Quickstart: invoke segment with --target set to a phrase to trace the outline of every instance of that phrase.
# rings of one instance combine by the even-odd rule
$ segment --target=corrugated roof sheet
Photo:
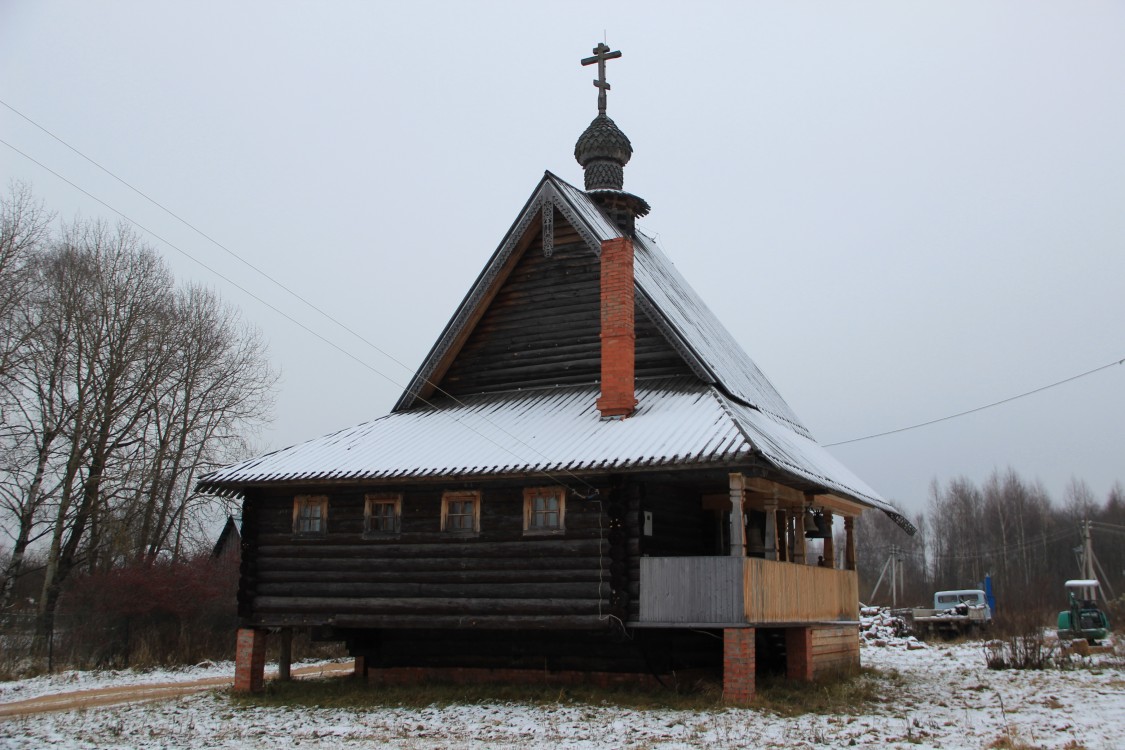
[[[213,472],[201,481],[203,489],[218,490],[262,482],[334,480],[383,480],[537,473],[550,474],[565,484],[568,474],[647,467],[701,466],[738,461],[756,453],[778,469],[868,505],[891,511],[887,502],[815,442],[796,433],[762,413],[725,396],[717,388],[684,377],[637,383],[638,409],[628,420],[602,420],[596,408],[598,387],[581,386],[488,394],[395,413],[375,420]]]
[[[636,286],[651,302],[656,311],[663,316],[680,340],[681,345],[688,348],[719,385],[730,395],[784,423],[804,437],[811,437],[807,429],[763,373],[652,240],[638,233],[635,243],[635,272]]]
[[[202,480],[203,489],[276,481],[363,479],[382,480],[445,476],[470,476],[502,473],[577,472],[729,461],[748,454],[751,447],[712,387],[683,378],[638,384],[639,408],[626,420],[602,420],[596,408],[597,386],[582,386],[489,394],[400,412],[213,472]]]
[[[415,397],[467,324],[522,235],[549,201],[565,214],[596,252],[601,241],[619,236],[619,230],[586,193],[548,172],[447,326],[391,415],[213,472],[200,481],[203,490],[230,491],[258,482],[336,480],[381,480],[536,473],[561,474],[600,471],[731,462],[756,453],[779,470],[886,512],[910,532],[913,528],[881,496],[817,444],[784,399],[651,238],[638,233],[635,243],[635,284],[659,327],[707,383],[684,379],[637,382],[638,410],[626,420],[602,420],[596,409],[597,385],[488,394],[426,407],[417,406]]]

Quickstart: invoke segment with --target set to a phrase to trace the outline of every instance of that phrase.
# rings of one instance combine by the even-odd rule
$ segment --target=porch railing
[[[830,569],[755,558],[721,557],[647,557],[641,559],[640,596],[640,623],[715,625],[742,623],[757,624],[839,621],[858,620],[858,581],[855,571]]]

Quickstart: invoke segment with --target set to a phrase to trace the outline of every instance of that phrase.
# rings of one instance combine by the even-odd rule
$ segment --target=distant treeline
[[[994,473],[981,487],[962,477],[943,484],[933,482],[927,510],[911,519],[920,531],[910,538],[885,516],[869,511],[858,521],[857,556],[861,600],[867,601],[881,573],[884,579],[872,604],[891,604],[891,556],[896,556],[900,580],[898,605],[921,605],[931,600],[934,590],[976,588],[990,575],[997,602],[998,617],[1016,610],[1044,613],[1064,608],[1066,601],[1065,580],[1083,577],[1081,563],[1084,527],[1088,522],[1098,577],[1108,600],[1125,594],[1125,490],[1118,482],[1101,502],[1081,480],[1072,480],[1059,504],[1053,501],[1041,484],[1025,480],[1012,470]]]

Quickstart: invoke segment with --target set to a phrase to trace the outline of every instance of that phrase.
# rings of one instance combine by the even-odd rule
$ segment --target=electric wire
[[[1017,554],[1050,544],[1059,542],[1074,534],[1073,529],[1058,529],[1050,533],[1034,538],[1029,538],[1022,542],[1005,545],[998,547],[990,547],[989,551],[971,552],[955,552],[939,553],[905,549],[902,545],[884,545],[867,549],[878,552],[889,552],[892,548],[896,548],[900,557],[908,557],[918,560],[949,560],[960,561],[992,559],[998,556],[1005,556]]]
[[[321,316],[405,370],[409,373],[413,372],[412,368],[356,331],[263,270],[128,182],[13,106],[0,99],[0,104],[118,182],[190,229]],[[5,141],[0,140],[5,145],[71,185],[128,221],[134,224],[208,270],[249,294],[249,292],[152,232],[94,196]],[[518,437],[483,416],[479,418],[544,459],[548,458]],[[462,401],[423,376],[422,382],[459,405],[466,406]],[[364,365],[401,389],[406,387],[365,363]],[[563,470],[568,476],[592,490],[594,486],[569,471]],[[415,393],[415,397],[432,407],[432,403]],[[306,331],[313,332],[308,327],[298,323]],[[345,352],[352,360],[360,361],[349,353]],[[569,491],[577,493],[567,485],[563,485]],[[525,460],[522,456],[512,453],[518,459]],[[257,300],[262,301],[260,297],[251,294]],[[340,347],[332,345],[340,351],[345,351]],[[285,315],[286,319],[293,320],[290,316]],[[276,311],[277,307],[269,306]]]
[[[1026,397],[1073,381],[1096,373],[1114,366],[1125,364],[1125,357],[1092,369],[1014,396],[936,419],[896,429],[826,444],[822,447],[833,447],[877,438],[912,430],[950,420],[988,409]]]
[[[123,219],[229,284],[340,353],[399,388],[405,387],[396,380],[311,328],[284,311],[134,219],[89,192],[51,168],[1,138],[1,143],[111,211]],[[527,459],[474,427],[463,420],[439,409],[436,404],[417,394],[418,400],[433,408],[438,413],[459,424],[524,463]],[[576,489],[546,470],[539,469],[534,471],[573,494],[581,495]],[[485,418],[480,417],[513,439],[543,457],[547,458],[518,438]],[[567,470],[562,470],[564,474],[591,489],[595,489],[590,483]],[[467,405],[454,398],[460,406]]]
[[[410,367],[353,329],[191,223],[85,154],[51,131],[1,99],[0,104],[65,147],[178,221],[321,316],[410,373]],[[1,138],[2,143],[141,229],[276,312],[303,329],[398,387],[403,388],[402,384],[327,339],[251,292],[78,186]],[[987,404],[935,419],[899,428],[827,444],[822,447],[835,447],[900,433],[951,420],[1008,403],[1073,381],[1125,363],[1124,358],[1035,389]],[[542,458],[547,458],[533,447],[485,417],[480,418]],[[423,377],[423,383],[461,406],[466,404],[431,381]],[[567,470],[566,475],[592,489],[592,485]],[[490,439],[492,443],[519,459],[526,460]],[[431,406],[431,402],[417,395],[418,399]],[[489,438],[476,430],[471,430],[482,437]],[[576,491],[560,482],[571,492]]]

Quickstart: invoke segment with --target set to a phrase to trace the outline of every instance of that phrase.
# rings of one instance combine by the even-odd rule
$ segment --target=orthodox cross
[[[612,88],[605,78],[605,65],[607,60],[619,58],[623,55],[620,51],[613,51],[604,43],[600,43],[597,47],[593,48],[594,56],[582,59],[581,64],[585,66],[597,63],[599,77],[592,82],[599,90],[598,105],[600,114],[604,115],[606,111],[606,104],[607,100],[606,92]]]

